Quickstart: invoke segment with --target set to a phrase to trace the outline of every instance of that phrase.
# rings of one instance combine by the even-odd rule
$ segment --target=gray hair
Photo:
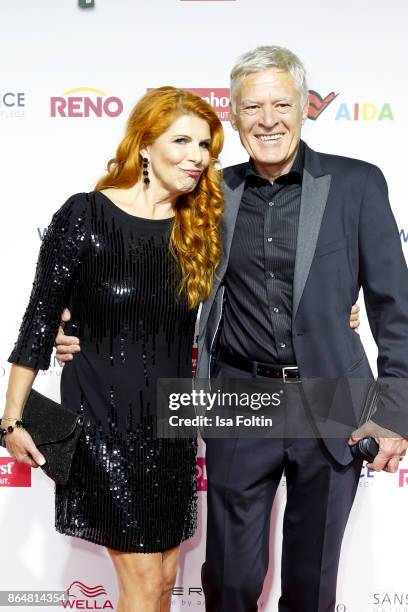
[[[301,98],[302,107],[308,102],[308,88],[306,80],[306,71],[304,66],[300,59],[292,52],[285,48],[277,46],[260,46],[245,53],[239,57],[231,72],[230,78],[231,98],[231,104],[233,112],[236,113],[236,99],[243,81],[249,74],[266,70],[270,68],[277,68],[286,71],[291,75],[298,90]]]

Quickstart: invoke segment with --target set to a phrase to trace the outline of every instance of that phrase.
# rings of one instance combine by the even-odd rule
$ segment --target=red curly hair
[[[175,216],[173,220],[170,241],[170,251],[178,262],[180,273],[179,293],[186,292],[189,305],[192,309],[210,295],[216,269],[221,259],[221,242],[219,229],[224,203],[221,187],[221,174],[215,167],[223,145],[223,130],[220,120],[212,107],[201,98],[189,92],[168,86],[151,90],[142,97],[133,109],[129,118],[125,135],[118,147],[114,158],[109,161],[106,175],[99,180],[94,189],[99,191],[106,188],[130,188],[140,179],[142,171],[141,148],[153,143],[171,124],[178,117],[185,114],[195,115],[207,122],[211,132],[210,155],[210,162],[193,191],[178,198],[175,207]]]

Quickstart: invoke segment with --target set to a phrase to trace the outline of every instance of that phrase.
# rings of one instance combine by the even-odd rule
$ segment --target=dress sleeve
[[[72,282],[81,260],[86,241],[86,221],[88,205],[88,198],[86,194],[78,194],[71,197],[54,215],[42,242],[37,263],[35,276],[29,302],[24,315],[17,340],[8,361],[33,368],[45,370],[49,368],[54,342],[63,308],[66,306]]]

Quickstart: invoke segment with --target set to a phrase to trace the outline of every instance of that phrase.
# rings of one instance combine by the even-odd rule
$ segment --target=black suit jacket
[[[306,145],[293,291],[292,339],[297,362],[303,379],[373,379],[360,337],[349,325],[350,310],[362,286],[371,329],[378,348],[378,377],[386,382],[375,417],[376,423],[408,436],[407,384],[408,378],[408,273],[395,220],[390,207],[386,182],[379,168],[363,161],[315,152]],[[200,320],[197,379],[209,376],[212,355],[216,345],[217,332],[222,321],[223,285],[236,218],[244,187],[246,163],[226,168],[224,172],[224,191],[226,203],[222,228],[224,254],[211,295],[203,304]],[[347,463],[351,458],[343,440],[326,440],[329,449],[340,463]],[[356,424],[362,404],[359,400],[349,414],[354,414],[354,424],[346,414],[350,407],[344,406],[344,423],[350,432]],[[340,406],[334,402],[333,409],[338,412]]]

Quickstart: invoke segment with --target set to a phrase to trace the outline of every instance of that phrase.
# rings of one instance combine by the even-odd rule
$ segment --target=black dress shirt
[[[294,163],[290,171],[272,182],[258,175],[252,160],[249,162],[243,195],[237,217],[227,271],[224,279],[226,300],[219,346],[247,359],[266,363],[295,364],[291,333],[292,321],[292,294],[304,159],[304,147],[301,141]]]

